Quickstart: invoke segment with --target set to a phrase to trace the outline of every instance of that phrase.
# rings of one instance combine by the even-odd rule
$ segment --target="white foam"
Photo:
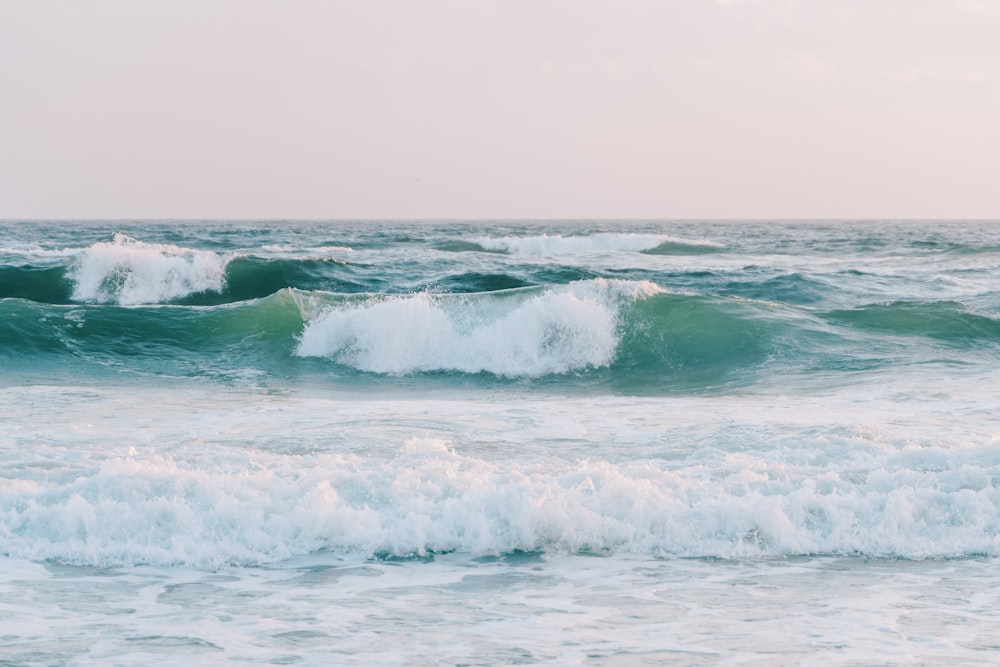
[[[593,280],[550,289],[493,295],[453,296],[425,294],[375,298],[360,305],[342,305],[329,310],[307,323],[296,352],[301,356],[330,357],[338,362],[368,372],[400,374],[431,371],[488,372],[505,376],[538,376],[585,368],[607,366],[613,359],[619,341],[618,318],[621,306],[663,290],[648,282]]]
[[[112,241],[96,243],[78,254],[70,266],[68,276],[75,283],[72,298],[77,301],[130,305],[162,303],[199,292],[223,290],[225,282],[225,269],[231,257],[212,252],[162,244],[146,243],[116,232]]]
[[[653,249],[665,243],[696,246],[723,247],[722,244],[708,240],[690,240],[658,234],[624,233],[599,233],[589,235],[569,236],[544,234],[536,236],[489,238],[480,238],[473,241],[486,250],[504,252],[514,255],[547,257],[571,254],[585,254],[622,251],[636,252]]]
[[[853,469],[861,458],[821,469],[783,463],[780,456],[730,454],[716,467],[691,461],[671,468],[664,462],[486,460],[457,452],[451,443],[433,438],[411,439],[391,458],[345,454],[285,455],[257,451],[195,460],[162,454],[117,456],[70,476],[47,474],[8,480],[0,489],[0,543],[6,556],[91,564],[263,564],[325,550],[341,553],[406,555],[453,551],[478,555],[541,549],[552,552],[588,551],[725,558],[812,554],[864,554],[876,556],[935,557],[977,554],[1000,555],[1000,492],[992,482],[1000,463],[994,451],[986,467],[967,464],[936,471],[924,469],[920,452],[883,448],[872,468]]]

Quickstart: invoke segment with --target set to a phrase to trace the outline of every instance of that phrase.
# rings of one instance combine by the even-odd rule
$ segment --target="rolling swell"
[[[674,388],[710,387],[750,381],[757,370],[783,349],[786,354],[786,363],[792,361],[794,348],[783,341],[803,337],[804,329],[767,314],[765,305],[746,301],[690,295],[662,294],[638,303],[624,318],[619,352],[612,367],[614,384],[638,391],[666,386]]]
[[[597,279],[558,287],[532,288],[490,294],[385,296],[313,306],[295,352],[301,357],[317,357],[363,373],[387,375],[458,374],[491,376],[511,380],[565,381],[574,386],[606,387],[622,393],[653,393],[723,386],[751,381],[762,368],[777,358],[787,365],[800,365],[817,338],[813,320],[766,304],[722,297],[674,294],[651,283]]]
[[[471,293],[500,291],[531,286],[533,284],[521,278],[505,273],[487,273],[474,271],[455,275],[450,275],[429,284],[425,287],[432,291],[438,290],[453,293]]]
[[[642,253],[652,255],[702,255],[722,252],[726,249],[719,244],[705,241],[697,242],[691,241],[666,240],[651,248],[641,250]]]
[[[224,285],[220,291],[195,293],[180,299],[178,303],[193,305],[213,305],[261,298],[275,293],[284,288],[293,288],[301,290],[319,290],[347,293],[365,291],[368,287],[355,268],[344,261],[330,258],[276,259],[253,257],[236,257],[227,264]]]
[[[12,298],[25,299],[41,303],[62,304],[71,302],[72,284],[66,273],[66,266],[45,267],[25,265],[23,266],[0,266],[0,298]]]
[[[280,373],[287,369],[311,368],[339,383],[352,378],[477,376],[488,382],[541,382],[642,393],[715,386],[747,380],[780,349],[782,337],[794,337],[788,323],[768,316],[764,305],[726,298],[671,294],[652,283],[596,279],[562,286],[525,288],[464,294],[353,294],[285,289],[265,298],[212,306],[157,305],[129,307],[93,304],[52,305],[20,299],[0,299],[0,353],[11,363],[28,366],[41,360],[70,359],[145,372],[194,375],[216,369],[231,371],[248,368]]]
[[[729,297],[671,293],[651,282],[596,279],[565,285],[470,293],[357,294],[285,289],[263,298],[210,306],[170,305],[128,306],[89,304],[56,305],[11,298],[0,300],[0,358],[15,366],[29,367],[38,361],[68,359],[139,372],[190,375],[239,372],[242,368],[280,374],[307,371],[336,384],[408,377],[411,383],[465,376],[461,382],[538,383],[579,391],[602,389],[628,394],[662,394],[749,385],[766,375],[816,370],[845,372],[894,363],[905,350],[912,359],[918,346],[981,349],[984,341],[1000,344],[1000,321],[967,310],[960,304],[892,304],[820,313],[791,306]]]
[[[602,233],[583,235],[548,234],[529,236],[508,236],[497,238],[482,238],[471,241],[472,246],[459,245],[457,249],[470,250],[477,246],[485,251],[521,256],[544,257],[578,254],[620,252],[641,252],[649,254],[704,254],[719,251],[725,247],[714,241],[676,238],[660,234],[628,233]]]
[[[0,299],[0,358],[6,358],[6,363],[15,366],[70,359],[144,372],[194,374],[214,366],[226,369],[273,367],[289,356],[302,321],[294,296],[286,290],[263,299],[213,307],[69,305],[42,304],[22,299]]]
[[[728,294],[754,300],[780,302],[801,305],[807,305],[821,302],[830,290],[827,285],[813,278],[797,273],[792,273],[762,278],[756,276],[750,280],[730,280],[721,287]]]
[[[824,316],[828,321],[863,331],[909,337],[925,337],[956,346],[985,343],[1000,344],[1000,320],[995,315],[973,309],[959,302],[949,301],[923,302],[900,301],[882,304],[872,304],[853,309],[831,311]]]
[[[305,310],[305,325],[294,354],[317,358],[363,374],[410,376],[445,374],[479,375],[514,381],[562,382],[568,386],[605,388],[624,393],[662,393],[750,385],[765,375],[777,377],[792,373],[860,371],[923,359],[939,359],[942,346],[980,351],[984,342],[1000,345],[1000,321],[955,303],[896,304],[823,312],[800,306],[722,296],[672,293],[650,282],[595,279],[561,286],[526,288],[493,293],[381,295],[319,303]]]
[[[573,266],[520,264],[501,271],[473,270],[446,272],[433,281],[416,284],[424,292],[390,294],[382,268],[325,257],[265,257],[142,242],[120,234],[70,255],[57,256],[65,265],[0,266],[0,358],[27,368],[37,359],[73,359],[153,372],[195,374],[212,370],[309,368],[338,382],[354,378],[437,377],[468,376],[462,381],[527,382],[635,393],[658,393],[750,384],[766,373],[862,370],[918,358],[914,350],[996,350],[1000,343],[1000,317],[955,301],[900,301],[829,310],[818,308],[836,288],[835,280],[801,273],[729,275],[697,270],[668,273],[645,270],[593,271]],[[509,244],[503,252],[589,252],[596,247],[632,250],[662,239],[646,235],[607,235],[594,237],[540,236]],[[692,290],[676,294],[662,285]]]

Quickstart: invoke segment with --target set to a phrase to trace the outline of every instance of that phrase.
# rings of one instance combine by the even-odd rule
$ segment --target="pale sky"
[[[1000,218],[1000,0],[0,0],[0,218],[939,218]]]

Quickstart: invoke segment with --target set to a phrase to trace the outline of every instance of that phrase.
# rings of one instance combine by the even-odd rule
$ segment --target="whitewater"
[[[1000,658],[1000,438],[996,388],[1000,379],[1000,223],[961,221],[538,221],[0,221],[0,664],[703,665],[730,664],[996,664]]]

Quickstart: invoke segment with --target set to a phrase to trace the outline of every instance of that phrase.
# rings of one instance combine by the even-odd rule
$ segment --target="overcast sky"
[[[0,217],[307,218],[910,218],[961,217],[1000,218],[1000,0],[64,0],[0,0]]]

